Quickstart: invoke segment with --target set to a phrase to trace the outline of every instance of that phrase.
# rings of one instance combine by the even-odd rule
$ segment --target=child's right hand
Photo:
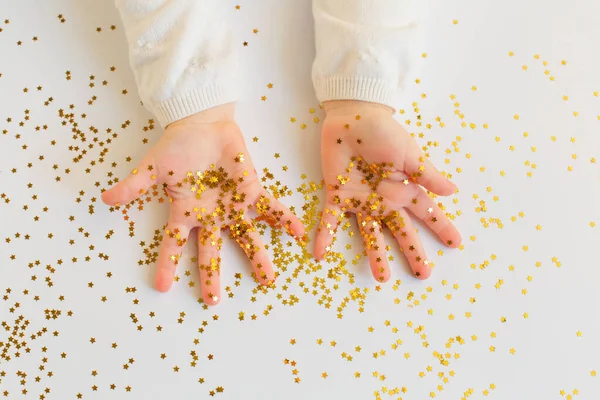
[[[170,213],[159,254],[155,284],[159,291],[168,291],[173,283],[176,267],[191,229],[198,228],[198,263],[200,270],[201,287],[204,303],[211,305],[216,304],[220,297],[220,261],[219,252],[222,242],[220,235],[221,229],[229,228],[231,234],[241,246],[252,263],[257,280],[263,284],[271,284],[275,278],[271,263],[260,237],[247,213],[253,207],[268,220],[285,228],[296,237],[304,236],[304,227],[298,218],[286,207],[265,190],[260,183],[240,129],[233,119],[234,104],[230,103],[213,108],[170,124],[159,141],[147,154],[132,174],[102,194],[102,200],[109,205],[126,204],[138,198],[154,184],[163,184],[170,199]]]

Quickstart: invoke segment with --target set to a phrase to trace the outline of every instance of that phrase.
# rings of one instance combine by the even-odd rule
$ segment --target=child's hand
[[[424,279],[430,275],[431,269],[417,233],[412,225],[407,210],[427,224],[447,246],[456,247],[460,246],[461,236],[445,214],[427,194],[421,186],[439,195],[452,195],[456,190],[456,186],[442,175],[423,154],[416,142],[393,118],[391,109],[378,104],[355,101],[331,101],[325,103],[326,116],[322,131],[322,166],[326,189],[326,202],[315,245],[315,256],[319,259],[325,256],[332,243],[336,229],[345,211],[355,213],[374,277],[379,281],[386,282],[390,275],[382,229],[384,223],[393,232],[416,277]]]
[[[198,228],[198,260],[203,298],[206,304],[217,304],[220,296],[220,261],[219,252],[222,242],[220,234],[222,228],[229,228],[230,233],[240,245],[252,263],[256,277],[261,284],[270,284],[275,278],[270,260],[258,233],[248,215],[248,211],[253,208],[268,221],[282,226],[297,237],[304,235],[304,227],[295,215],[265,190],[261,185],[240,130],[233,120],[233,104],[226,104],[194,115],[169,125],[160,141],[149,151],[136,169],[127,177],[102,195],[103,202],[110,205],[124,204],[134,200],[156,183],[163,184],[171,200],[170,214],[159,253],[155,285],[159,291],[168,291],[173,282],[176,267],[191,229]]]

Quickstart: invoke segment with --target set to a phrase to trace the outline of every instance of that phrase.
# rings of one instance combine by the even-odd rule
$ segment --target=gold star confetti
[[[568,260],[550,240],[557,236],[555,221],[539,213],[540,204],[551,206],[581,178],[597,172],[595,136],[588,135],[590,119],[597,124],[597,90],[577,74],[583,93],[566,82],[575,65],[557,55],[553,56],[509,51],[511,68],[530,71],[519,79],[543,76],[564,86],[550,94],[507,79],[502,82],[514,98],[555,97],[557,106],[578,105],[546,111],[541,121],[524,105],[503,97],[489,115],[478,114],[462,96],[480,96],[495,87],[473,76],[451,95],[432,86],[414,93],[399,113],[407,138],[414,138],[419,153],[412,171],[372,157],[372,132],[363,131],[373,116],[361,109],[337,120],[337,131],[327,139],[336,150],[353,149],[362,156],[344,159],[339,171],[323,181],[318,173],[292,174],[297,166],[318,164],[319,149],[294,144],[293,153],[267,132],[261,136],[261,146],[237,147],[226,157],[236,174],[198,158],[197,170],[188,171],[172,166],[136,164],[163,131],[137,108],[121,103],[118,113],[109,113],[111,97],[140,103],[131,90],[130,72],[94,57],[92,68],[64,60],[58,78],[45,65],[21,75],[7,65],[0,75],[0,82],[17,82],[4,88],[6,107],[0,128],[1,147],[11,156],[0,160],[4,184],[0,190],[2,230],[0,264],[9,269],[0,288],[0,398],[85,398],[111,390],[142,398],[148,391],[134,378],[140,362],[157,367],[184,390],[188,383],[208,385],[202,396],[218,397],[234,381],[219,373],[199,377],[189,374],[194,368],[221,367],[222,341],[208,337],[233,321],[241,332],[271,328],[284,313],[293,320],[316,319],[316,314],[302,314],[306,303],[320,307],[315,342],[293,327],[283,342],[291,353],[280,355],[291,388],[308,391],[315,379],[373,379],[377,384],[366,396],[377,398],[440,398],[472,351],[484,351],[491,356],[523,356],[520,344],[503,329],[525,329],[530,321],[544,327],[543,317],[528,302],[527,311],[507,307],[517,295],[541,301],[551,259],[557,276],[579,276],[579,257],[594,260],[593,252],[573,241],[577,232],[564,238],[566,248],[578,250]],[[72,13],[56,8],[50,22],[58,29],[69,28],[71,33],[59,40],[12,9],[0,30],[8,42],[6,57],[18,65],[35,59],[40,43],[59,55],[63,49],[77,49],[70,38],[97,32],[97,41],[117,30],[114,20],[100,18],[72,25]],[[114,265],[137,263],[140,276],[154,276],[162,240],[172,240],[173,248],[162,255],[173,270],[174,293],[193,299],[197,307],[172,304],[158,308],[149,287]],[[429,239],[422,247],[411,235],[417,230],[391,208],[401,202],[435,232],[444,229],[446,218],[461,225],[466,244],[453,251]],[[295,140],[312,141],[331,120],[322,106],[310,103],[301,107],[305,116],[289,117]],[[100,193],[123,180],[151,180],[149,188],[134,188],[141,198],[99,209]],[[198,244],[220,250],[228,235],[239,243],[244,253],[258,262],[253,273],[222,255],[194,253]],[[401,260],[405,255],[422,266],[448,265],[469,266],[464,271],[420,284]],[[433,172],[432,163],[461,187],[449,199],[421,189],[422,178]],[[591,194],[578,199],[572,222],[595,241],[597,217]],[[290,205],[308,229],[303,238],[289,238],[283,215],[273,198]],[[54,376],[72,376],[71,366],[56,361],[72,360],[75,352],[69,343],[84,343],[75,364],[86,376],[69,386],[57,385]],[[156,219],[169,207],[183,221],[192,221],[204,227],[195,231],[190,255],[186,228]],[[462,390],[464,399],[493,395],[497,385],[475,380]],[[321,261],[313,258],[314,230],[322,229],[334,240]],[[567,136],[556,129],[549,141],[535,126],[563,126],[563,115],[581,124]],[[393,281],[365,281],[364,269],[372,258],[376,277],[388,260]],[[397,387],[400,377],[384,363],[404,363],[413,379],[422,378],[421,383]],[[580,394],[567,377],[550,390],[572,399]],[[215,197],[214,207],[199,203],[178,209],[173,206],[182,194],[198,200]],[[250,203],[244,186],[252,178],[267,190]],[[562,188],[554,197],[540,196],[536,188],[547,180]],[[119,338],[90,321],[105,312]],[[153,335],[175,336],[183,352],[173,352]],[[324,365],[312,373],[298,357],[301,351]],[[428,102],[449,95],[450,103],[432,116]],[[268,266],[262,255],[264,249],[272,261],[275,278],[259,286]],[[268,31],[254,21],[245,33],[259,41]],[[576,330],[577,344],[593,355],[595,346]],[[210,301],[233,304],[233,312],[215,313]],[[282,333],[276,328],[260,346],[277,345]],[[114,368],[102,367],[90,353],[99,349]],[[533,126],[512,132],[500,128],[503,122]],[[297,107],[272,113],[274,120],[298,113]],[[400,246],[379,240],[387,227]],[[364,198],[339,193],[366,186]],[[275,93],[281,86],[274,87],[272,74],[260,82]],[[263,87],[252,95],[271,107]],[[138,346],[150,341],[149,357],[138,354]],[[335,322],[345,333],[335,338],[328,324]],[[353,208],[362,212],[358,224],[350,216]],[[595,366],[593,356],[584,365],[583,373]],[[356,364],[351,370],[339,369],[339,362]],[[273,221],[283,222],[284,230],[270,228]],[[499,70],[489,76],[510,76],[510,71]],[[410,364],[434,355],[434,362]],[[486,307],[493,303],[501,306],[491,314]],[[360,322],[355,315],[373,318]],[[504,57],[507,49],[495,49]],[[425,78],[413,82],[426,85]]]

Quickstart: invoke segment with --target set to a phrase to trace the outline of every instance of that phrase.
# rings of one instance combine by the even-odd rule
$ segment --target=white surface
[[[154,202],[130,215],[135,224],[135,238],[128,237],[127,222],[99,202],[100,188],[108,186],[109,172],[123,178],[161,132],[142,130],[151,116],[140,106],[126,56],[126,44],[117,13],[110,1],[0,1],[0,133],[0,191],[11,203],[0,202],[0,297],[0,323],[6,322],[10,330],[0,329],[0,340],[5,346],[17,317],[28,321],[19,358],[9,349],[10,361],[0,359],[0,398],[17,399],[77,399],[121,399],[210,398],[209,392],[222,385],[221,399],[352,399],[380,398],[426,399],[434,392],[437,399],[483,398],[500,399],[550,399],[564,397],[595,399],[600,395],[600,377],[591,373],[600,369],[598,269],[597,252],[600,241],[600,212],[600,117],[600,85],[598,48],[600,7],[596,1],[548,2],[424,1],[426,40],[415,45],[418,58],[407,85],[401,121],[410,119],[409,131],[425,133],[420,142],[439,141],[429,152],[436,165],[451,173],[462,191],[444,202],[464,237],[464,250],[447,250],[423,229],[426,251],[436,265],[429,281],[415,281],[393,243],[392,281],[376,290],[364,257],[355,267],[349,262],[361,249],[357,240],[350,251],[343,250],[348,236],[342,231],[336,249],[343,252],[359,288],[369,288],[363,314],[352,301],[338,320],[335,309],[354,286],[342,279],[336,291],[327,275],[330,264],[308,277],[303,272],[283,293],[282,286],[296,264],[280,275],[277,289],[250,302],[254,285],[249,277],[250,267],[230,241],[225,245],[222,280],[236,295],[205,311],[197,302],[199,288],[187,286],[198,274],[191,260],[179,266],[180,280],[167,295],[152,290],[153,265],[139,267],[136,262],[144,257],[140,241],[148,242],[165,221],[167,208]],[[310,181],[320,181],[317,117],[322,118],[309,78],[314,46],[309,1],[241,1],[231,4],[231,19],[238,30],[243,70],[244,94],[237,116],[258,169],[269,168],[283,184],[296,189],[304,172]],[[100,157],[98,144],[77,164],[68,146],[82,146],[57,113],[73,104],[79,126],[89,138],[107,139],[107,127],[120,135],[110,143],[103,163],[89,165]],[[331,309],[320,307],[315,296],[301,292],[300,280],[310,287],[314,275],[325,279],[334,300]],[[282,305],[276,294],[292,292],[301,300],[293,307]],[[423,124],[432,123],[433,128],[417,127],[412,102],[417,100]],[[300,209],[304,199],[297,191],[283,201]],[[452,103],[458,101],[468,127],[462,128]],[[504,225],[485,228],[479,219],[499,218]],[[62,310],[57,320],[45,320],[45,309]],[[448,367],[440,364],[434,352],[451,354]],[[449,338],[460,335],[466,342],[446,348]],[[236,272],[245,274],[239,287],[233,286]],[[406,299],[411,290],[420,301],[417,306]],[[296,361],[297,376],[283,359]],[[195,367],[190,366],[192,350],[199,356]],[[404,342],[395,351],[390,347],[398,338]],[[269,303],[274,308],[267,317],[262,312]],[[483,199],[488,211],[475,211]],[[95,87],[89,88],[89,75],[95,75]],[[34,340],[30,337],[45,328],[47,332]],[[91,107],[86,103],[94,94],[98,98]],[[180,312],[186,312],[183,324],[177,322]],[[408,391],[389,395],[397,387]],[[87,212],[94,197],[94,214]],[[383,348],[386,356],[372,357]],[[440,129],[436,116],[446,123]],[[197,331],[207,321],[204,333]]]

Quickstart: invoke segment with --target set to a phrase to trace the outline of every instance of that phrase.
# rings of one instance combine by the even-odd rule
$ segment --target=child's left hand
[[[382,282],[388,281],[390,274],[382,230],[384,223],[395,236],[415,275],[421,279],[427,278],[432,271],[418,235],[412,225],[407,210],[431,228],[448,247],[459,247],[461,236],[446,215],[421,186],[440,195],[452,195],[456,190],[456,186],[442,175],[423,154],[417,143],[413,139],[392,116],[392,110],[382,105],[357,101],[325,101],[326,118],[323,124],[321,143],[322,168],[326,187],[326,201],[315,245],[315,256],[319,259],[325,256],[331,245],[338,225],[346,212],[355,212],[374,278]]]

